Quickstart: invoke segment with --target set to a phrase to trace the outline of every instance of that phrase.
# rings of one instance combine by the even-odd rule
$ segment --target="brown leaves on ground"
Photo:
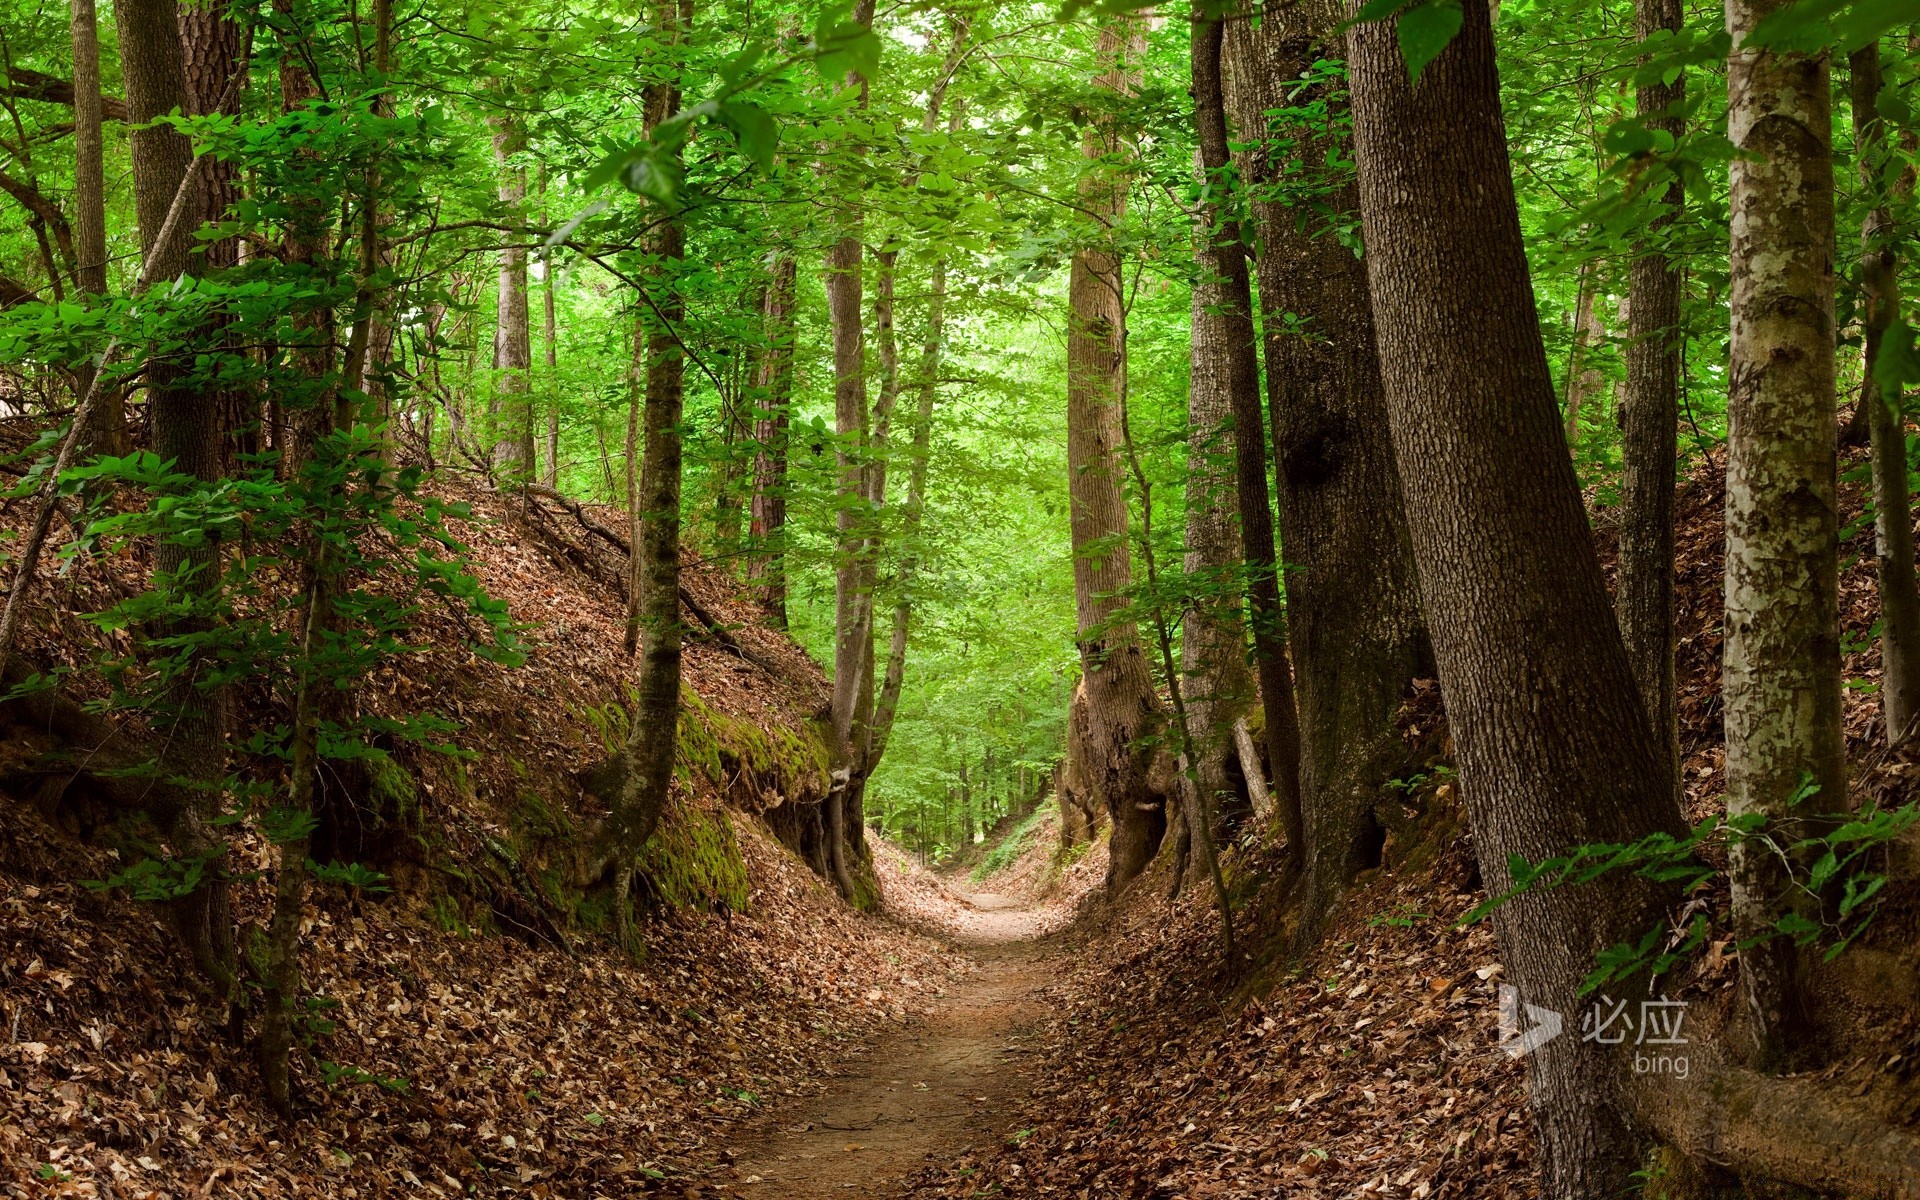
[[[681,1194],[687,1180],[722,1160],[730,1126],[767,1106],[808,1094],[851,1044],[922,1009],[961,963],[932,943],[850,912],[809,872],[751,821],[738,821],[755,890],[751,913],[650,922],[647,959],[636,964],[590,941],[576,957],[500,937],[466,937],[434,929],[396,904],[328,905],[311,915],[305,960],[313,992],[339,1002],[321,1014],[339,1027],[316,1044],[317,1057],[340,1064],[331,1089],[309,1072],[307,1120],[284,1130],[260,1101],[250,1047],[227,1043],[201,1000],[180,983],[189,973],[153,909],[93,895],[73,881],[110,870],[97,854],[70,847],[27,810],[9,803],[0,843],[0,1057],[0,1185],[13,1195],[178,1196],[556,1195]]]

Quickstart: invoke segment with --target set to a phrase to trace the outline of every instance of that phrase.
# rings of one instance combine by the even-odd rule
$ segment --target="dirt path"
[[[1007,897],[986,893],[960,894],[970,907],[958,945],[979,963],[980,971],[951,986],[931,1013],[883,1039],[836,1078],[827,1092],[777,1123],[744,1129],[735,1145],[734,1193],[749,1200],[812,1200],[817,1197],[882,1197],[892,1195],[902,1179],[936,1151],[949,1156],[966,1146],[1007,1135],[1015,1102],[1026,1088],[1020,1065],[1023,1043],[1042,1013],[1038,992],[1055,971],[1054,948],[1036,940],[1033,913]]]

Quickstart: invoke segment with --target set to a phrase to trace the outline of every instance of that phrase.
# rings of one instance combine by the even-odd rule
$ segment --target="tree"
[[[680,617],[681,519],[685,350],[680,334],[686,311],[679,281],[685,250],[685,217],[670,200],[657,220],[653,248],[658,267],[648,283],[656,294],[647,298],[645,395],[642,422],[642,459],[638,492],[631,501],[638,518],[637,539],[631,544],[641,655],[637,700],[620,766],[618,790],[610,817],[599,834],[589,873],[597,877],[611,866],[622,941],[630,947],[637,945],[631,909],[631,888],[637,860],[669,802],[679,744],[684,630]],[[674,63],[646,85],[644,100],[646,127],[656,129],[678,111],[681,102]],[[670,45],[680,42],[693,21],[693,0],[660,0],[659,23]]]
[[[107,259],[103,121],[97,13],[93,0],[70,0],[70,35],[73,59],[75,184],[74,191],[75,284],[81,294],[103,300],[107,292]],[[81,432],[83,448],[105,454],[125,454],[129,448],[122,395],[118,387],[107,387],[95,398],[89,427]],[[91,364],[82,364],[75,372],[75,394],[85,397],[93,387],[96,373]]]
[[[1487,3],[1465,0],[1463,29],[1414,82],[1398,48],[1394,22],[1362,23],[1349,33],[1354,147],[1382,381],[1406,503],[1407,522],[1482,877],[1494,895],[1508,889],[1512,855],[1536,863],[1578,844],[1631,842],[1652,831],[1681,829],[1678,807],[1657,780],[1649,726],[1611,612],[1574,470],[1566,454],[1513,195]],[[1639,1146],[1620,1064],[1594,1041],[1562,1036],[1536,1048],[1528,1059],[1529,1088],[1540,1136],[1544,1195],[1570,1198],[1615,1196],[1630,1185]],[[1658,919],[1662,896],[1651,882],[1615,875],[1583,888],[1523,894],[1494,913],[1505,977],[1525,1003],[1578,1012],[1577,986],[1599,950],[1640,934]]]
[[[1300,937],[1313,938],[1338,894],[1358,871],[1377,864],[1385,829],[1376,811],[1384,782],[1398,774],[1402,751],[1393,718],[1413,678],[1431,663],[1388,419],[1366,263],[1334,233],[1360,208],[1352,175],[1321,164],[1340,161],[1346,114],[1340,81],[1315,65],[1340,56],[1338,5],[1316,0],[1269,14],[1257,27],[1238,21],[1228,27],[1229,96],[1247,151],[1240,160],[1262,249],[1258,266],[1288,600],[1289,632],[1298,689],[1301,736]]]
[[[832,333],[838,475],[837,524],[832,721],[837,766],[835,781],[825,811],[829,866],[834,880],[846,898],[855,893],[847,856],[851,840],[847,790],[857,766],[854,750],[864,737],[860,711],[863,694],[871,695],[867,669],[872,660],[872,592],[866,585],[869,548],[867,444],[869,428],[863,314],[863,219],[857,204],[841,211],[838,237],[829,252],[827,264],[827,297]],[[873,0],[858,0],[852,15],[857,25],[872,25]],[[866,103],[867,81],[856,71],[848,73],[845,88],[857,91],[859,106]]]
[[[1917,581],[1905,423],[1901,384],[1882,385],[1878,376],[1882,349],[1901,308],[1896,227],[1886,197],[1887,135],[1878,107],[1883,87],[1879,45],[1874,41],[1854,51],[1849,60],[1851,110],[1858,170],[1862,186],[1873,202],[1861,226],[1860,283],[1864,333],[1863,391],[1867,397],[1876,526],[1876,557],[1881,610],[1882,714],[1888,746],[1898,746],[1913,737],[1916,714],[1920,714],[1920,585]]]
[[[1125,15],[1101,27],[1096,48],[1095,89],[1106,93],[1104,113],[1089,127],[1082,145],[1088,164],[1080,189],[1080,208],[1088,214],[1087,243],[1073,254],[1069,284],[1067,412],[1072,541],[1082,678],[1070,724],[1068,759],[1078,761],[1078,774],[1112,818],[1108,886],[1116,890],[1138,875],[1156,854],[1166,828],[1165,797],[1152,785],[1151,772],[1162,716],[1136,627],[1125,615],[1124,593],[1131,587],[1127,508],[1123,487],[1122,422],[1127,382],[1126,319],[1115,227],[1125,214],[1126,174],[1121,163],[1127,153],[1114,105],[1134,90],[1133,63],[1144,50],[1141,18]]]
[[[748,576],[777,629],[787,625],[785,539],[789,410],[793,381],[793,362],[797,261],[789,251],[776,251],[764,300],[762,334],[765,343],[757,348],[753,391],[755,410],[754,438],[756,445],[749,528],[755,551],[749,559]]]
[[[1626,379],[1619,415],[1622,444],[1620,554],[1615,613],[1654,737],[1657,760],[1671,790],[1680,787],[1675,665],[1674,515],[1680,378],[1682,263],[1664,246],[1684,203],[1684,187],[1676,172],[1668,174],[1630,266]],[[1648,78],[1636,90],[1637,117],[1648,131],[1677,139],[1684,133],[1685,77],[1676,76],[1670,84]],[[1663,30],[1678,33],[1684,13],[1678,0],[1638,0],[1635,27],[1642,43]]]
[[[185,663],[175,661],[159,720],[166,730],[157,783],[147,806],[179,858],[202,862],[205,881],[170,903],[175,926],[192,960],[223,1001],[231,998],[238,979],[232,922],[222,869],[225,847],[215,830],[226,780],[224,697],[216,686],[203,682],[191,650]],[[191,146],[173,126],[155,120],[186,106],[178,10],[174,0],[127,0],[115,7],[129,119],[136,210],[146,278],[156,281],[177,279],[189,268],[186,214],[196,211]],[[185,382],[183,368],[171,355],[155,354],[146,365],[147,404],[153,453],[195,484],[210,484],[221,475],[221,433],[218,410]],[[162,539],[154,555],[154,587],[182,613],[152,631],[160,636],[188,636],[206,629],[219,574],[220,545],[216,537],[193,543]]]
[[[528,286],[528,255],[524,244],[525,234],[515,229],[503,234],[498,266],[494,347],[495,393],[488,406],[492,425],[492,465],[508,483],[520,483],[532,478],[535,466],[533,405],[531,386],[531,325]],[[517,226],[527,196],[526,168],[512,160],[524,147],[524,136],[516,119],[510,116],[491,118],[493,158],[499,178],[498,197],[509,223]]]
[[[1837,811],[1845,802],[1836,555],[1837,506],[1833,289],[1834,204],[1828,55],[1750,45],[1750,33],[1783,0],[1728,0],[1727,23],[1734,45],[1728,62],[1729,136],[1742,155],[1731,164],[1731,261],[1726,530],[1726,607],[1723,674],[1729,816],[1763,818],[1779,836],[1790,836],[1805,811]],[[1775,937],[1742,950],[1741,976],[1759,1064],[1783,1068],[1811,1049],[1805,955],[1788,939]],[[1818,907],[1794,885],[1787,862],[1759,840],[1742,840],[1733,846],[1730,863],[1736,930],[1743,941],[1771,934],[1782,908]]]
[[[1259,396],[1259,369],[1245,241],[1228,214],[1231,160],[1223,79],[1224,19],[1197,15],[1192,29],[1189,58],[1202,179],[1200,270],[1218,280],[1208,301],[1217,307],[1219,369],[1231,410],[1236,508],[1247,576],[1246,601],[1264,719],[1264,733],[1282,833],[1296,850],[1301,844],[1299,719],[1287,647],[1267,479],[1267,446]]]

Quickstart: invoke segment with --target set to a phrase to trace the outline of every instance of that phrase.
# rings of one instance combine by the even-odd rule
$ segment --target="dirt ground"
[[[747,1200],[806,1200],[825,1196],[880,1197],[894,1195],[904,1178],[934,1154],[948,1159],[970,1147],[1017,1134],[1010,1126],[1018,1099],[1030,1088],[1022,1069],[1033,1033],[1043,1013],[1040,990],[1055,977],[1064,946],[1043,937],[1039,911],[994,893],[957,892],[946,934],[979,968],[938,995],[933,1011],[846,1063],[827,1091],[811,1102],[743,1128],[734,1143],[734,1176],[725,1186]]]

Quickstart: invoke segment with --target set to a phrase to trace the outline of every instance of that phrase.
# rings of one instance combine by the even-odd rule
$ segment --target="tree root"
[[[1808,1076],[1778,1077],[1720,1063],[1696,1064],[1694,1077],[1686,1082],[1667,1076],[1640,1077],[1630,1088],[1639,1117],[1660,1138],[1687,1156],[1745,1175],[1755,1175],[1824,1192],[1874,1200],[1920,1200],[1920,1134],[1888,1124],[1880,1114]]]

